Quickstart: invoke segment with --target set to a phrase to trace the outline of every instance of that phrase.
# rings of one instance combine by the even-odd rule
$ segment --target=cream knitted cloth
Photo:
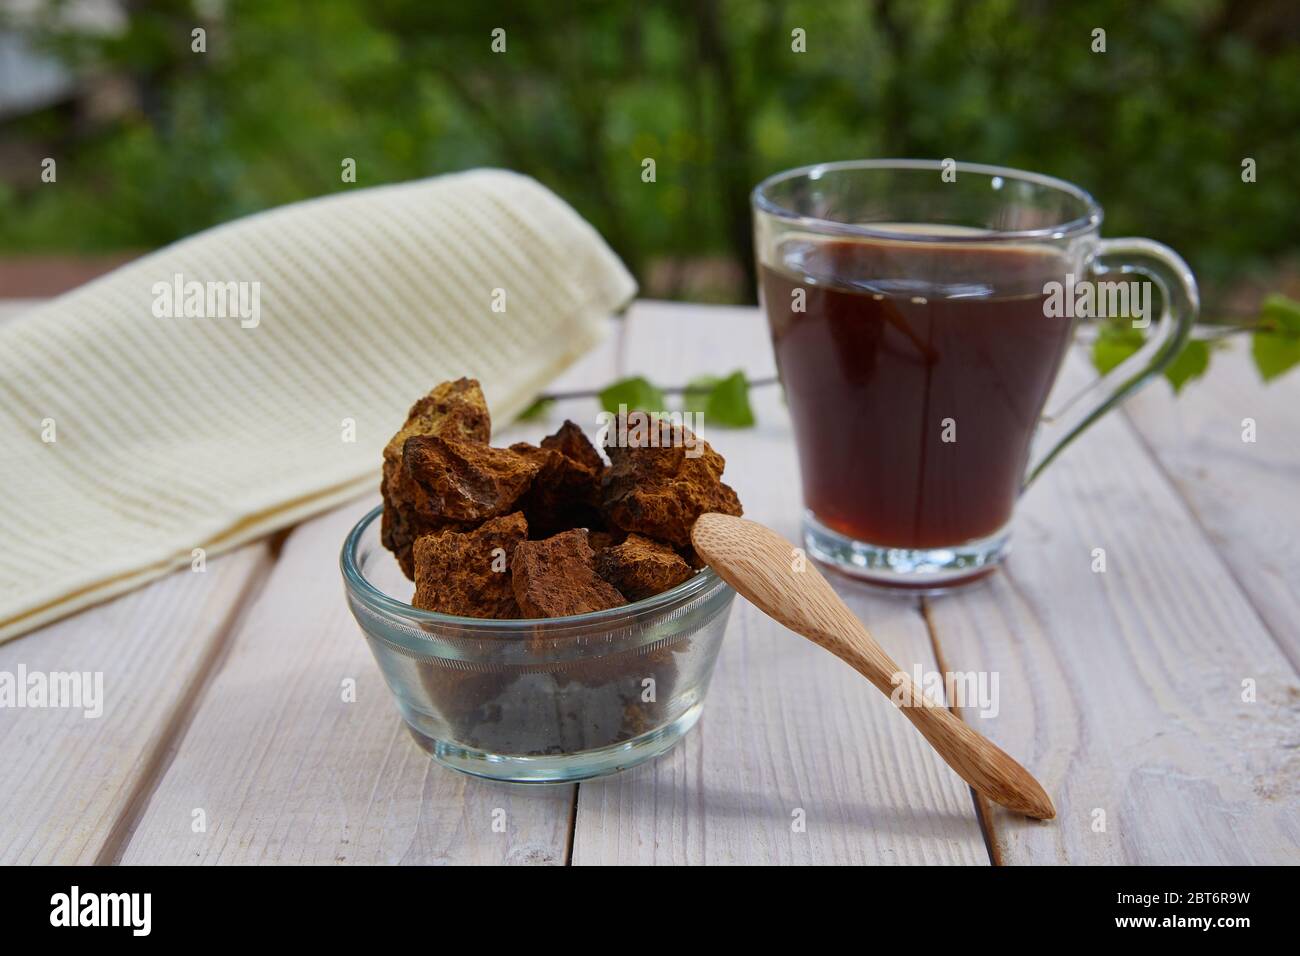
[[[608,316],[635,295],[634,281],[594,230],[556,196],[529,178],[502,171],[482,170],[310,200],[252,216],[181,241],[0,326],[0,529],[0,642],[194,561],[194,548],[212,556],[377,486],[381,451],[414,400],[441,380],[467,375],[480,379],[494,417],[502,423],[517,415],[556,374],[600,339]]]

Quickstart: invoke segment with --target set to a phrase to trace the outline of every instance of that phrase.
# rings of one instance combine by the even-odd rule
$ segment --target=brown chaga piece
[[[688,563],[671,548],[638,534],[630,534],[622,544],[607,548],[597,554],[595,561],[597,572],[630,600],[635,601],[663,592],[687,580],[694,572]]]
[[[604,524],[600,508],[602,480],[606,467],[600,455],[575,423],[567,420],[556,433],[543,439],[540,447],[525,443],[513,444],[510,449],[539,463],[539,471],[521,505],[527,517],[534,537],[546,537],[574,527],[599,528]]]
[[[510,446],[510,450],[527,458],[538,465],[538,471],[528,491],[519,503],[528,519],[534,538],[543,538],[575,527],[598,528],[605,524],[600,509],[600,476],[557,451],[520,442]]]
[[[406,440],[417,435],[433,435],[463,441],[485,443],[490,439],[491,419],[479,383],[472,379],[463,378],[440,384],[411,407],[406,422],[387,444],[383,453],[383,474],[380,488],[384,503],[381,525],[381,538],[383,545],[394,553],[407,577],[414,579],[413,543],[420,535],[462,527],[436,514],[425,491],[402,467],[402,454]]]
[[[558,451],[566,457],[598,475],[602,474],[605,468],[604,460],[580,427],[572,421],[566,419],[560,429],[552,435],[542,439],[541,447]]]
[[[527,539],[528,529],[523,513],[517,512],[510,515],[490,520],[473,530],[465,532],[450,531],[420,536],[413,545],[413,553],[416,590],[412,603],[421,609],[468,617],[505,619],[521,617],[511,584],[510,559],[517,545]]]
[[[409,409],[407,421],[386,445],[383,453],[384,461],[400,462],[406,440],[417,435],[428,436],[432,435],[455,440],[485,444],[490,440],[491,418],[478,380],[462,378],[439,384],[427,395],[420,399]]]
[[[394,553],[407,577],[414,580],[414,567],[412,547],[416,539],[424,535],[449,530],[465,530],[470,524],[449,520],[437,514],[426,492],[402,467],[400,462],[392,466],[386,462],[381,487],[384,505],[381,522],[381,542]]]
[[[542,466],[535,460],[512,450],[432,436],[417,435],[407,439],[403,449],[403,469],[427,495],[426,510],[434,520],[476,523],[512,512]]]
[[[627,533],[617,528],[609,528],[601,530],[593,530],[589,529],[588,540],[589,545],[597,555],[603,550],[620,544],[626,539]]]
[[[624,605],[626,601],[620,592],[596,573],[593,552],[588,543],[586,530],[578,527],[543,540],[521,542],[515,548],[511,562],[511,572],[514,594],[522,615],[529,618],[557,617],[584,613]]]
[[[739,516],[743,511],[735,491],[721,481],[725,460],[706,443],[687,428],[640,413],[620,417],[609,433],[606,448],[612,462],[604,480],[604,509],[611,525],[681,547],[689,546],[691,527],[700,515],[709,511]]]
[[[403,572],[409,579],[414,580],[413,543],[422,535],[444,531],[451,527],[448,523],[423,519],[417,513],[417,507],[409,501],[412,491],[422,499],[426,498],[423,492],[401,472],[399,466],[391,476],[386,474],[381,482],[381,492],[384,502],[384,509],[381,516],[381,543],[395,555]]]

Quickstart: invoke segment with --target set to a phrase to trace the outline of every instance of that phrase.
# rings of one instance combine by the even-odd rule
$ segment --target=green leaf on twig
[[[683,393],[683,410],[703,414],[705,424],[731,428],[743,428],[753,426],[755,419],[749,399],[749,386],[743,371],[738,370],[723,378],[708,376],[698,378],[689,383]]]
[[[1187,340],[1180,352],[1164,370],[1164,375],[1173,387],[1175,394],[1179,393],[1181,389],[1188,381],[1203,376],[1207,371],[1210,359],[1210,351],[1208,343],[1202,340]]]
[[[658,412],[666,409],[666,402],[663,392],[643,377],[639,376],[619,380],[601,390],[599,397],[602,408],[613,414],[618,414],[621,405],[629,411],[637,410],[649,412]]]
[[[1102,325],[1093,346],[1093,363],[1100,374],[1105,375],[1137,352],[1146,342],[1145,333],[1140,329],[1134,328],[1129,319],[1121,318]],[[1186,383],[1205,374],[1209,366],[1210,352],[1207,342],[1199,340],[1188,340],[1163,373],[1177,394]]]
[[[1261,309],[1261,322],[1252,337],[1252,356],[1263,380],[1267,382],[1279,376],[1300,363],[1300,303],[1279,294],[1273,294],[1266,298]]]
[[[688,383],[683,391],[682,407],[684,411],[702,412],[707,404],[708,397],[714,388],[721,380],[719,376],[707,375],[693,379]]]
[[[555,403],[554,399],[543,396],[537,399],[518,415],[518,421],[530,421],[540,419],[544,417]]]
[[[1099,374],[1105,375],[1139,350],[1146,340],[1141,330],[1133,328],[1129,320],[1125,319],[1103,324],[1093,345],[1092,361]]]

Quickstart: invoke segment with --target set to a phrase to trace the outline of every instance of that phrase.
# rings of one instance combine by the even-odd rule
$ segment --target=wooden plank
[[[1033,823],[996,809],[988,817],[994,849],[1004,863],[1135,864],[1296,863],[1300,821],[1300,736],[1294,716],[1300,690],[1295,671],[1266,630],[1201,527],[1120,414],[1102,420],[1054,464],[1020,503],[1011,563],[985,587],[932,601],[929,609],[942,655],[952,669],[998,673],[1002,699],[997,717],[965,717],[1033,769],[1055,800],[1059,817],[1050,823]],[[1081,356],[1071,356],[1066,372],[1075,387],[1090,375]],[[1105,572],[1092,571],[1097,548],[1105,549]],[[1254,681],[1257,700],[1243,701],[1244,681]]]
[[[573,859],[575,863],[989,863],[969,791],[882,696],[846,665],[737,600],[700,724],[666,757],[623,775],[580,784]],[[625,372],[677,385],[696,375],[743,368],[754,377],[774,374],[765,325],[757,310],[638,303],[631,315],[624,345]],[[726,478],[737,489],[748,514],[797,541],[801,503],[789,422],[777,388],[768,388],[755,393],[758,427],[736,432],[706,428],[707,439],[728,459]],[[852,584],[836,586],[903,667],[935,668],[927,631],[914,602],[870,596]],[[801,833],[794,827],[798,810],[807,826]]]
[[[75,671],[102,675],[102,716],[87,718],[85,708],[5,709],[0,722],[0,863],[92,863],[114,854],[123,822],[131,818],[142,795],[147,794],[172,741],[183,725],[191,699],[207,674],[247,590],[272,561],[268,546],[258,543],[209,561],[204,572],[179,571],[148,586],[0,646],[0,671],[16,677],[24,667],[28,675]]]
[[[345,603],[336,558],[346,532],[376,500],[366,500],[301,525],[291,533],[271,577],[234,638],[228,659],[212,682],[177,753],[126,848],[124,863],[564,863],[568,855],[574,787],[511,787],[464,777],[433,764],[408,736],[381,675]],[[555,384],[564,389],[603,385],[612,377],[618,341],[611,339]],[[499,443],[541,437],[567,414],[594,418],[594,401],[562,403],[550,412],[549,421],[515,428],[495,437]],[[356,702],[342,701],[342,681],[356,680]],[[206,832],[193,833],[192,818],[198,808],[206,814]],[[505,810],[506,832],[494,832],[494,813]]]
[[[1265,385],[1252,364],[1246,343],[1238,341],[1215,353],[1208,376],[1187,385],[1177,398],[1163,382],[1146,390],[1125,408],[1132,421],[1202,526],[1206,528],[1224,561],[1292,662],[1300,668],[1300,480],[1300,372],[1294,372]],[[1254,422],[1254,441],[1244,441],[1248,419]]]

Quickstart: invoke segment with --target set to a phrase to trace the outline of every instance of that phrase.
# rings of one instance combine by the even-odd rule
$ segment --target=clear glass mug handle
[[[1059,414],[1043,420],[1036,431],[1024,484],[1029,485],[1065,447],[1095,421],[1137,391],[1175,358],[1189,337],[1199,312],[1199,295],[1195,278],[1185,261],[1172,249],[1155,241],[1138,238],[1102,239],[1086,267],[1088,280],[1097,281],[1111,275],[1123,282],[1137,275],[1154,283],[1160,293],[1161,315],[1141,349],[1071,399]]]

